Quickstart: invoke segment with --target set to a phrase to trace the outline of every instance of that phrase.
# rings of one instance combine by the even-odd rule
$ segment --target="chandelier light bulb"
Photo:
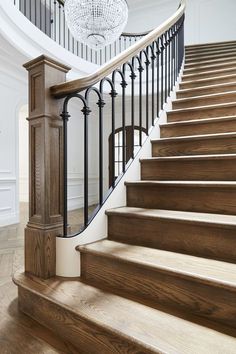
[[[116,41],[122,33],[127,23],[128,17],[128,6],[126,0],[66,0],[65,5],[65,15],[68,27],[74,38],[93,49],[98,50]]]

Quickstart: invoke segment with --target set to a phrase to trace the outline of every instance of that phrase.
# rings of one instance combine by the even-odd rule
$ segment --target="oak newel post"
[[[46,279],[55,275],[56,261],[56,236],[62,233],[63,213],[63,159],[62,122],[60,116],[62,101],[53,99],[50,93],[50,87],[66,81],[66,74],[70,68],[51,59],[45,56],[41,56],[23,65],[29,72],[29,152],[30,165],[29,180],[30,181],[29,220],[25,230],[25,271],[41,278]]]

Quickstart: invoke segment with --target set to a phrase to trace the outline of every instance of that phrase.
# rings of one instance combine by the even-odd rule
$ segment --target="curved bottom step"
[[[95,354],[100,353],[106,354],[117,353],[123,354],[128,353],[169,353],[194,354],[199,353],[204,354],[217,353],[232,354],[236,349],[236,339],[228,334],[224,334],[203,325],[191,322],[159,310],[150,308],[146,306],[85,284],[78,279],[68,280],[61,278],[55,278],[45,281],[17,272],[14,277],[14,282],[19,286],[19,304],[21,310],[44,325],[49,327],[59,335],[74,344],[78,349],[79,353]]]

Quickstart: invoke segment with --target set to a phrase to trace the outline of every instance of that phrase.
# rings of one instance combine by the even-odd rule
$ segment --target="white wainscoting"
[[[3,226],[16,223],[19,222],[19,213],[16,202],[16,178],[0,178],[0,226]],[[0,171],[1,175],[2,171]]]
[[[83,208],[84,204],[84,194],[83,190],[84,186],[84,180],[82,175],[74,173],[73,175],[69,175],[68,180],[68,210],[73,210],[81,208]],[[89,205],[97,204],[98,200],[98,177],[94,176],[89,176],[88,181],[89,194],[88,201]]]

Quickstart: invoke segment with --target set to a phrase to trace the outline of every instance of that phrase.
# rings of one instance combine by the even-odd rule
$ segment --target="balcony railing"
[[[98,51],[91,49],[86,45],[78,41],[72,36],[65,20],[64,5],[64,1],[60,0],[13,0],[16,7],[37,27],[44,33],[60,45],[75,55],[85,60],[99,65],[103,64],[137,42],[141,38],[147,34],[147,32],[134,34],[135,33],[123,33],[116,42],[113,43]]]

